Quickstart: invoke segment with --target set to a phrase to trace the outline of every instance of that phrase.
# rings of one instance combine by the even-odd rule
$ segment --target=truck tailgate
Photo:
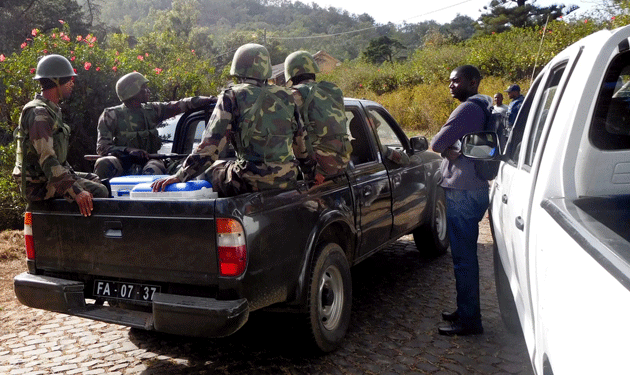
[[[92,217],[82,217],[75,205],[59,200],[32,206],[34,243],[37,271],[53,271],[57,273],[74,273],[116,278],[120,277],[150,281],[205,285],[216,279],[217,269],[214,215],[214,200],[202,200],[191,202],[165,201],[139,201],[106,199],[96,201]]]

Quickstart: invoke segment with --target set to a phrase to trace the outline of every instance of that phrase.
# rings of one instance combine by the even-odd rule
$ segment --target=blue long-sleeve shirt
[[[465,101],[460,104],[451,114],[447,121],[433,138],[431,142],[431,148],[436,152],[442,154],[449,148],[453,148],[459,151],[461,138],[466,134],[483,130],[486,116],[480,105],[469,101]],[[440,168],[443,178],[440,185],[445,188],[449,188],[463,190],[476,190],[488,187],[488,182],[478,178],[475,172],[474,161],[461,155],[453,161],[444,158]]]

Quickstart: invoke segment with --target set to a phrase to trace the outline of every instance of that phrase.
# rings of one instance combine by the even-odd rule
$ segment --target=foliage
[[[393,63],[396,59],[396,56],[403,50],[407,48],[398,41],[387,36],[383,36],[371,40],[362,55],[363,58],[368,62],[374,64],[381,64],[385,62]]]
[[[547,7],[539,7],[533,4],[535,0],[528,4],[526,0],[492,0],[489,6],[485,7],[489,12],[481,15],[477,26],[480,33],[485,34],[499,33],[507,31],[514,28],[521,28],[538,26],[542,26],[548,21],[552,21],[562,16],[566,11],[567,13],[575,9],[561,5],[551,5]],[[517,6],[511,6],[513,2]]]

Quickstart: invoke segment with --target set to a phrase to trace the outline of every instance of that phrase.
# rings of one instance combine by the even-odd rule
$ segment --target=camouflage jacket
[[[186,181],[200,174],[217,160],[221,152],[229,142],[233,143],[237,157],[237,164],[243,172],[243,176],[247,181],[248,175],[269,176],[266,180],[270,186],[281,187],[290,179],[296,179],[299,164],[304,173],[309,175],[313,172],[314,160],[305,147],[306,135],[296,107],[288,90],[275,85],[264,84],[254,80],[246,80],[245,83],[239,84],[227,89],[219,96],[218,101],[203,135],[203,140],[185,161],[176,175],[181,181]]]
[[[114,151],[124,151],[126,147],[142,149],[150,153],[155,153],[161,148],[161,141],[156,127],[163,121],[185,111],[209,105],[215,99],[206,97],[193,97],[171,102],[151,102],[142,104],[142,108],[130,108],[123,104],[105,109],[99,118],[98,125],[97,153],[104,156]]]
[[[17,144],[16,153],[16,164],[12,174],[19,184],[23,195],[29,201],[48,199],[57,196],[62,196],[69,201],[74,201],[75,197],[84,190],[77,182],[77,177],[66,161],[70,132],[70,127],[62,122],[61,110],[57,104],[45,98],[41,94],[37,94],[33,100],[25,105],[20,116],[19,124],[14,133]]]
[[[292,87],[294,99],[299,108],[300,113],[309,136],[306,148],[312,149],[318,162],[317,170],[324,175],[336,174],[345,169],[349,161],[352,148],[350,141],[342,91],[334,84],[326,81],[318,82],[310,79]]]

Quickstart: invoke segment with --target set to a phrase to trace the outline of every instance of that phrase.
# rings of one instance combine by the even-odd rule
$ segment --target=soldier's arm
[[[182,99],[178,101],[166,102],[161,102],[148,103],[156,108],[158,115],[158,122],[161,122],[167,119],[190,110],[206,108],[212,104],[217,102],[217,97],[211,96],[196,96]]]
[[[306,142],[308,135],[300,117],[297,106],[295,106],[294,115],[296,125],[296,129],[294,133],[292,146],[294,154],[299,162],[300,164],[300,168],[307,179],[311,180],[315,179],[315,172],[316,160],[312,149],[308,147]]]
[[[216,106],[204,131],[202,141],[184,161],[181,167],[175,176],[181,181],[187,181],[197,176],[214,163],[219,157],[219,155],[227,145],[229,139],[228,134],[232,133],[233,113],[233,99],[228,91],[220,95]]]
[[[66,167],[60,163],[54,150],[53,139],[53,120],[45,108],[36,108],[34,119],[29,126],[30,139],[38,156],[38,162],[50,185],[54,188],[56,192],[62,195],[69,201],[74,201],[77,195],[84,191],[76,181],[74,177]]]

